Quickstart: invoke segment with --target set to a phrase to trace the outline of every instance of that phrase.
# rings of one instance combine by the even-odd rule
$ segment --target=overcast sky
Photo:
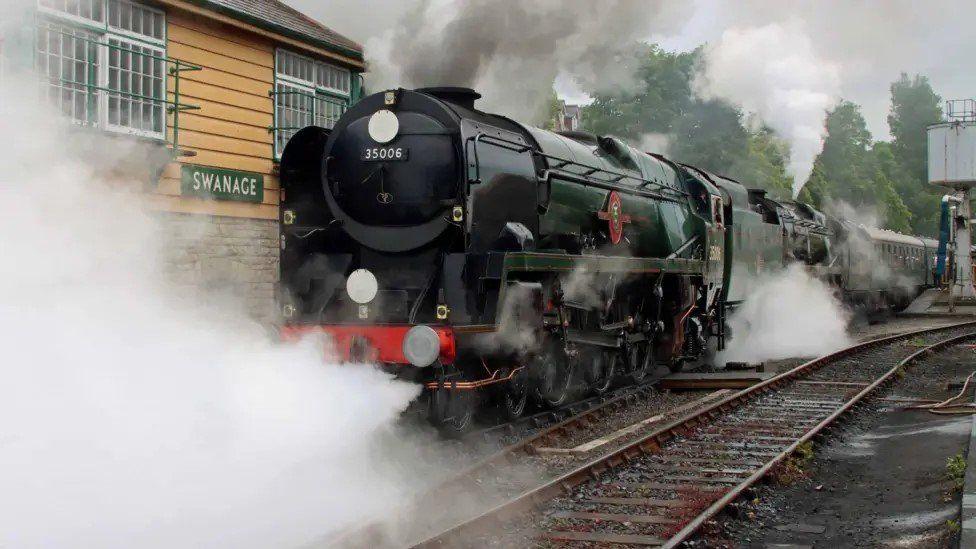
[[[976,32],[968,21],[973,9],[971,0],[933,0],[925,2],[910,0],[828,0],[784,2],[777,0],[743,0],[725,2],[717,0],[645,0],[648,8],[679,1],[688,13],[670,29],[649,31],[644,37],[669,49],[686,51],[705,43],[734,48],[733,38],[761,39],[771,33],[747,33],[773,26],[787,29],[786,35],[800,34],[805,39],[793,44],[769,44],[769,48],[789,48],[796,45],[802,52],[776,51],[767,56],[774,74],[794,62],[815,62],[821,66],[786,70],[801,73],[800,86],[810,84],[816,93],[829,93],[860,103],[875,138],[887,138],[888,85],[903,71],[928,75],[937,93],[946,98],[976,97],[976,71],[972,68],[976,45]],[[403,17],[421,0],[286,0],[289,4],[366,46],[367,58],[400,23]],[[573,85],[573,79],[562,71],[556,89],[570,99],[583,99]],[[744,79],[757,80],[753,72],[765,70],[752,64],[741,70]],[[564,0],[565,10],[582,9],[578,0]],[[723,95],[722,82],[711,82],[718,95]],[[453,4],[485,2],[489,0],[458,0]],[[449,0],[430,0],[436,8]],[[445,19],[457,11],[443,8]],[[735,89],[725,96],[735,101]],[[770,90],[771,95],[783,90]]]

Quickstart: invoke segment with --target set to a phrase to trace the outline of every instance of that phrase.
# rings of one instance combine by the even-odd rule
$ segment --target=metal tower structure
[[[950,300],[976,300],[976,289],[973,284],[972,253],[972,207],[973,189],[976,185],[976,99],[946,101],[945,121],[928,127],[928,175],[929,183],[950,189],[949,200],[956,205],[952,209],[952,229],[955,261],[950,292]]]

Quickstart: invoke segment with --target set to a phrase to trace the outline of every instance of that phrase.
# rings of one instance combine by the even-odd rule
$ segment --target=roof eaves
[[[187,0],[190,2],[256,26],[282,35],[301,40],[335,53],[349,57],[363,64],[364,60],[363,52],[358,50],[318,38],[262,18],[257,17],[209,0]]]

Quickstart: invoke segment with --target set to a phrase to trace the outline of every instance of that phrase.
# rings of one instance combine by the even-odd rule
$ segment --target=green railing
[[[88,51],[83,62],[85,66],[86,82],[62,78],[47,78],[52,85],[73,86],[75,91],[82,91],[86,94],[85,125],[95,126],[99,124],[96,103],[100,93],[105,93],[106,97],[141,101],[153,105],[157,105],[163,108],[163,115],[161,132],[163,140],[166,141],[174,156],[188,155],[179,148],[180,113],[184,111],[199,110],[199,106],[180,102],[180,89],[181,73],[189,71],[200,71],[202,67],[164,56],[138,51],[131,48],[143,46],[111,44],[61,29],[49,27],[44,29],[47,32],[61,34],[62,40],[68,38],[86,43]],[[163,63],[165,74],[173,79],[172,91],[168,91],[168,83],[163,79],[161,97],[128,91],[100,85],[98,70],[99,61],[105,63],[110,56],[99,56],[98,52],[100,48],[130,55],[142,61],[157,61]],[[129,69],[117,67],[121,78],[121,72],[130,71],[134,63],[130,60]],[[168,129],[172,129],[172,140],[168,139]],[[172,114],[172,123],[167,119]],[[71,62],[79,63],[79,59]],[[139,74],[140,78],[147,76]]]
[[[289,138],[297,131],[307,126],[314,125],[331,128],[349,106],[349,101],[339,96],[293,89],[279,90],[275,89],[268,92],[274,103],[274,112],[273,125],[268,129],[274,136],[276,157],[280,155]]]

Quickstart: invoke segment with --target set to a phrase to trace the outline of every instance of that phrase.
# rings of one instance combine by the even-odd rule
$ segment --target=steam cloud
[[[756,114],[790,144],[791,152],[787,171],[793,178],[793,196],[797,196],[811,173],[814,161],[822,149],[826,132],[824,114],[838,101],[841,82],[837,66],[817,57],[811,41],[795,23],[784,25],[774,23],[758,28],[731,28],[725,31],[719,40],[705,49],[705,65],[693,81],[696,93],[705,99],[718,98],[726,99]]]
[[[418,390],[371,368],[324,365],[321,341],[277,345],[231,301],[212,306],[165,281],[159,252],[166,235],[126,182],[105,178],[132,151],[98,146],[32,107],[33,83],[22,97],[7,89],[0,105],[0,131],[11,137],[0,152],[0,346],[4,373],[0,399],[0,546],[23,548],[80,547],[297,547],[390,511],[407,488],[388,453],[399,446],[388,441],[391,427]]]
[[[393,87],[452,86],[474,87],[485,96],[479,107],[537,123],[543,121],[555,77],[561,73],[569,74],[586,89],[595,91],[637,87],[630,68],[620,60],[630,52],[634,42],[683,18],[684,8],[677,3],[636,0],[609,0],[605,2],[542,0],[527,2],[519,0],[432,0],[421,2],[393,28],[366,44],[370,72],[369,85],[374,89]]]
[[[826,284],[808,274],[801,264],[793,264],[784,271],[761,277],[754,281],[746,302],[730,317],[731,339],[727,348],[716,357],[719,364],[733,361],[750,363],[794,357],[810,357],[824,355],[851,344],[846,328],[850,315]]]

